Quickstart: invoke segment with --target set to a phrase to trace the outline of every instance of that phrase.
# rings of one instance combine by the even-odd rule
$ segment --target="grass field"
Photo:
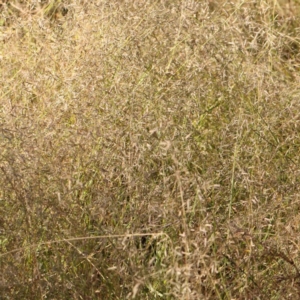
[[[251,300],[300,299],[300,84],[300,5],[299,1],[261,0],[257,1],[113,0],[23,1],[5,0],[0,5],[0,299],[206,299]]]

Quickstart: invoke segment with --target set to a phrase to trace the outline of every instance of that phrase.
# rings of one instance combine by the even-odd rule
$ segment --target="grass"
[[[79,1],[11,1],[0,4],[0,73],[0,299],[273,299],[298,299],[300,294],[299,217],[299,94],[299,6],[297,1],[262,0],[258,1]]]

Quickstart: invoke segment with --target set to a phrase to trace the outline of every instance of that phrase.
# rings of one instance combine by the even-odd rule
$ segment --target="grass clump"
[[[284,1],[140,1],[5,1],[1,4],[0,111],[0,287],[1,299],[297,299],[300,293],[299,228],[298,204],[299,164],[299,31],[298,6]]]

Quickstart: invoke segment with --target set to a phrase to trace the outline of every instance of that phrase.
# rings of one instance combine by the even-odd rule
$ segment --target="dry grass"
[[[0,291],[1,299],[270,299],[300,299],[300,227],[299,154],[300,139],[299,40],[299,4],[295,1],[178,1],[105,1],[21,1],[5,0],[0,6],[0,74]]]

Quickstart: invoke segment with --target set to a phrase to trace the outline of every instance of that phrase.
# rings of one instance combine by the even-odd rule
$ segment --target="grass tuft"
[[[23,1],[11,0],[0,3],[0,268],[0,299],[296,299],[300,296],[299,221],[299,94],[299,8],[296,2],[263,0],[259,1],[159,1],[95,1],[67,0]]]

